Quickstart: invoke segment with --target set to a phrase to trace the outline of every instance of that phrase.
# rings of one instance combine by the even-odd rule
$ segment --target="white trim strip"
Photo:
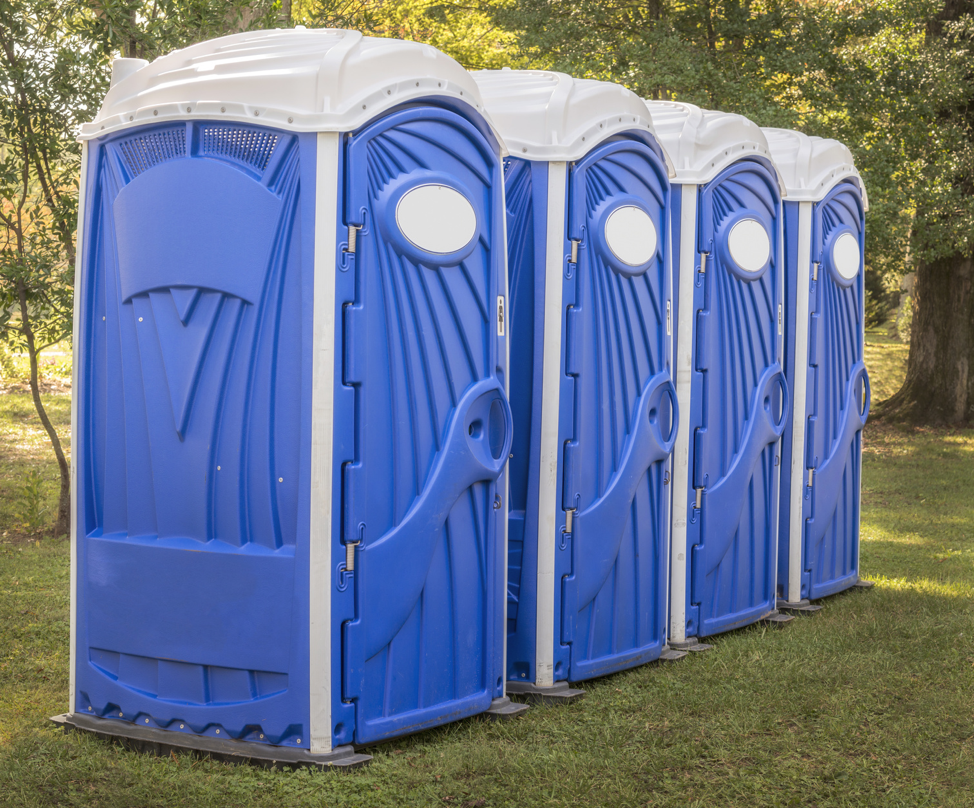
[[[671,565],[669,641],[680,642],[686,641],[686,607],[688,554],[687,539],[688,501],[690,482],[689,464],[690,446],[690,399],[692,375],[693,339],[693,294],[695,278],[697,185],[681,185],[681,226],[680,237],[679,294],[676,359],[676,389],[680,414],[677,437],[673,454],[673,504],[670,561]]]
[[[802,499],[806,481],[805,461],[807,373],[808,369],[811,256],[811,232],[813,202],[800,202],[799,208],[796,287],[796,307],[794,324],[795,340],[792,430],[789,529],[789,542],[787,600],[793,604],[801,600],[802,547],[803,539]]]
[[[504,501],[501,511],[503,523],[503,547],[502,566],[503,586],[501,590],[500,619],[500,641],[502,645],[502,665],[501,676],[504,683],[504,695],[506,695],[507,667],[507,610],[509,543],[510,472],[508,459],[504,462]],[[506,398],[510,401],[510,329],[509,322],[510,312],[509,299],[507,219],[506,212],[506,189],[501,170],[501,211],[503,238],[501,247],[503,267],[499,283],[505,306],[505,318],[509,320],[503,336],[505,355],[504,374]]]
[[[542,394],[541,407],[540,470],[537,523],[538,527],[537,544],[538,567],[537,576],[537,619],[535,684],[540,687],[553,685],[553,663],[555,639],[554,595],[555,591],[555,554],[560,506],[557,488],[557,473],[560,449],[558,435],[562,368],[561,355],[563,324],[563,290],[565,223],[567,187],[567,162],[557,161],[548,164],[544,318],[543,325]]]
[[[73,714],[76,710],[77,623],[78,599],[78,513],[79,501],[78,490],[79,436],[81,431],[79,422],[80,374],[79,369],[82,363],[82,320],[84,231],[86,224],[87,175],[89,151],[88,143],[83,141],[82,146],[77,225],[73,312],[71,420],[70,473],[70,619],[69,676],[69,713]]]
[[[331,595],[333,583],[331,573],[333,502],[333,451],[335,348],[335,283],[338,215],[340,135],[336,133],[319,133],[317,137],[313,321],[310,516],[309,662],[310,670],[310,752],[325,753],[332,751],[332,704]]]

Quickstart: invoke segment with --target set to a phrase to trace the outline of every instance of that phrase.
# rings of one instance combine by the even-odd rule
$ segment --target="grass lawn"
[[[640,806],[974,806],[974,498],[974,431],[905,431],[868,426],[864,464],[862,572],[878,586],[830,598],[822,611],[778,629],[754,627],[714,638],[715,650],[669,664],[655,664],[585,684],[586,699],[569,707],[533,708],[519,720],[495,725],[475,718],[372,749],[373,765],[351,773],[273,772],[200,760],[141,756],[79,735],[63,736],[47,724],[47,717],[68,708],[68,547],[61,540],[6,537],[0,548],[0,805],[21,806],[306,806]],[[49,451],[39,444],[26,395],[0,394],[0,519],[8,521],[21,472],[32,462],[54,471]],[[905,347],[871,334],[867,354],[876,401],[894,391],[903,371]],[[67,396],[53,396],[52,406],[62,427],[68,414]]]

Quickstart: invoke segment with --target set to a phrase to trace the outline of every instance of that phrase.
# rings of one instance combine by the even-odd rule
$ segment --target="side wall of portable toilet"
[[[123,61],[96,122],[85,126],[76,296],[70,712],[64,722],[102,733],[259,759],[345,765],[363,761],[350,744],[366,744],[491,709],[504,711],[505,519],[499,518],[512,425],[506,393],[505,264],[502,144],[482,114],[476,85],[458,64],[431,47],[336,30],[247,32],[205,42],[146,63]]]
[[[486,107],[512,152],[506,166],[511,317],[511,395],[515,435],[512,450],[509,543],[508,690],[564,700],[581,694],[566,685],[657,659],[665,648],[666,581],[667,463],[675,431],[675,398],[669,370],[669,249],[666,226],[669,185],[666,161],[643,102],[624,87],[550,72],[501,70],[475,73]]]
[[[701,648],[697,638],[733,629],[766,618],[777,618],[775,598],[779,440],[785,425],[787,390],[780,362],[782,341],[781,187],[761,129],[742,116],[702,110],[689,104],[648,101],[655,129],[677,169],[672,214],[676,307],[675,368],[681,416],[674,454],[669,643],[675,648]]]
[[[785,369],[792,395],[792,409],[783,438],[778,573],[779,605],[795,608],[807,607],[809,601],[859,585],[859,537],[862,430],[869,412],[869,384],[864,362],[864,243],[867,197],[849,150],[839,142],[788,130],[764,129],[769,145],[787,188],[788,199],[784,205],[785,239]]]

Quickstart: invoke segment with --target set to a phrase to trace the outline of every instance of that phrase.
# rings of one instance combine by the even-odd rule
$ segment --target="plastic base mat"
[[[776,626],[780,626],[789,623],[795,619],[794,615],[790,615],[782,614],[776,609],[763,616],[759,622]]]
[[[269,768],[277,767],[354,768],[365,766],[372,760],[372,756],[355,751],[352,746],[341,746],[326,754],[315,754],[303,749],[240,741],[215,739],[210,737],[179,733],[156,728],[140,727],[128,723],[78,714],[62,714],[51,718],[52,722],[62,727],[65,732],[76,731],[86,732],[106,740],[115,741],[134,751],[164,756],[174,753],[185,753],[208,757],[225,762],[254,765]]]
[[[686,657],[688,652],[685,650],[681,650],[667,646],[660,655],[659,660],[669,662],[677,661]]]
[[[810,603],[807,599],[803,599],[798,602],[790,602],[780,599],[776,603],[778,611],[796,612],[810,614],[821,610],[823,606]]]
[[[580,700],[586,692],[581,689],[571,688],[567,681],[557,682],[550,686],[538,686],[532,683],[510,681],[506,685],[507,692],[523,697],[532,702],[548,705],[565,704]]]
[[[699,653],[712,650],[714,646],[713,645],[700,642],[697,637],[689,637],[684,641],[670,641],[668,644],[671,649],[679,651],[684,651],[694,653]]]
[[[875,587],[875,582],[863,579],[860,578],[854,585],[855,588],[868,589]]]
[[[528,705],[514,702],[506,696],[501,698],[497,698],[493,700],[490,707],[482,714],[487,718],[491,720],[504,720],[516,717],[524,713],[529,709]]]

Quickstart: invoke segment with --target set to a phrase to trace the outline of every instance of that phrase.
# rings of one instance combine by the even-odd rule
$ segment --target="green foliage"
[[[293,23],[311,26],[355,28],[371,35],[413,40],[430,44],[448,54],[470,70],[522,65],[526,60],[513,58],[515,36],[491,19],[490,9],[503,0],[480,4],[472,4],[458,0],[299,0],[292,6]]]
[[[45,505],[46,496],[43,487],[43,478],[38,468],[30,468],[24,476],[19,495],[15,514],[21,526],[29,532],[35,532],[44,526],[44,517],[50,511]]]

